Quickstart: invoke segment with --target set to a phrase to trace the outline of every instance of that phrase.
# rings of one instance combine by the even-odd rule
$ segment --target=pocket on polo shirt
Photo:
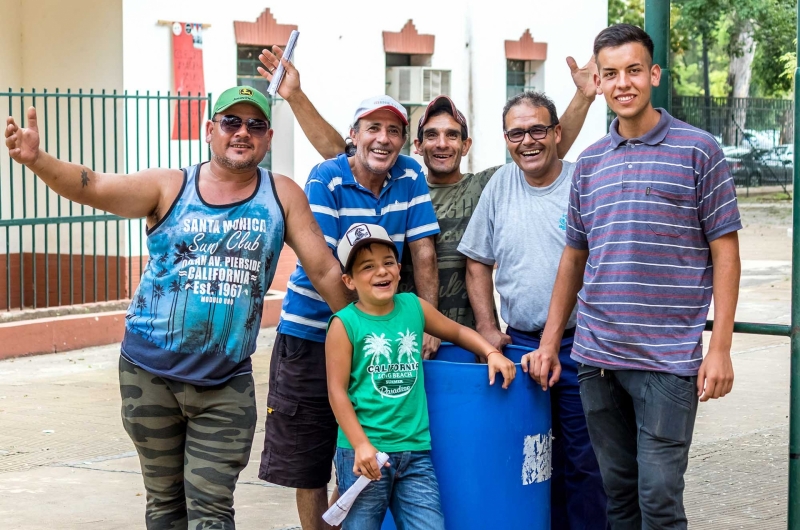
[[[664,216],[663,221],[647,223],[654,234],[671,237],[678,237],[684,234],[690,226],[689,222],[683,219],[685,216],[686,207],[694,207],[696,200],[696,195],[692,192],[682,192],[662,189],[654,187],[646,187],[645,194],[655,203],[662,204],[667,207],[674,207],[676,215],[674,221]]]

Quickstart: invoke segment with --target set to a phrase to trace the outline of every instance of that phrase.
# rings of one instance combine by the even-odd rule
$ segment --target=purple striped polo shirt
[[[680,375],[696,375],[702,361],[702,334],[712,296],[712,267],[709,241],[742,228],[734,184],[722,151],[711,135],[674,118],[661,108],[658,125],[640,138],[626,139],[617,133],[618,120],[614,120],[609,133],[582,153],[573,175],[567,231],[567,245],[589,252],[582,288],[578,296],[577,326],[572,356],[578,362],[609,369],[632,369],[662,371]]]

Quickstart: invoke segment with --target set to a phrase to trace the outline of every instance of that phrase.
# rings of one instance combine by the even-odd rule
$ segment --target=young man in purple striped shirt
[[[523,367],[545,389],[558,381],[561,374],[558,352],[561,336],[577,297],[578,313],[572,358],[579,363],[580,393],[590,435],[608,497],[608,518],[612,529],[685,529],[687,524],[683,503],[684,477],[698,402],[725,396],[734,385],[730,351],[740,272],[737,230],[742,229],[733,182],[721,150],[711,135],[671,117],[664,109],[654,109],[650,100],[652,87],[660,83],[660,67],[653,64],[653,43],[649,36],[637,26],[616,25],[603,30],[595,40],[594,51],[599,71],[596,82],[616,116],[609,134],[584,151],[576,165],[572,181],[566,247],[562,255],[540,348],[523,361]],[[702,334],[713,292],[716,322],[706,357],[702,356]]]

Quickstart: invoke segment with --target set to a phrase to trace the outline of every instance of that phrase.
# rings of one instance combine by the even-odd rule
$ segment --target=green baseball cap
[[[221,113],[228,108],[238,103],[248,103],[255,106],[263,112],[269,122],[271,122],[271,106],[268,100],[264,94],[254,88],[245,86],[237,86],[224,91],[218,98],[213,109],[213,114]]]

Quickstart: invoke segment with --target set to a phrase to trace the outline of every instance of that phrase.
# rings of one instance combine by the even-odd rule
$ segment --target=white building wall
[[[515,2],[503,0],[486,2],[471,0],[470,5],[474,54],[473,61],[473,78],[476,93],[473,116],[476,131],[475,150],[476,169],[481,169],[505,161],[505,141],[502,135],[502,107],[506,100],[504,40],[518,40],[528,27],[535,42],[547,42],[548,52],[545,64],[545,92],[555,103],[560,116],[576,93],[565,58],[572,55],[581,66],[591,57],[593,40],[597,33],[607,26],[607,3],[598,1],[576,0]],[[581,134],[566,158],[573,161],[587,147],[606,132],[606,106],[600,96],[592,106]]]
[[[21,52],[22,40],[22,0],[0,0],[0,39],[0,91],[5,91],[10,87],[19,89],[22,78],[22,56]]]
[[[502,135],[501,114],[506,92],[505,40],[516,40],[529,27],[535,41],[548,43],[548,59],[545,65],[546,93],[553,98],[560,113],[566,108],[575,90],[564,58],[571,54],[582,64],[590,57],[593,38],[607,23],[607,3],[594,0],[574,0],[521,2],[509,0],[393,4],[390,10],[366,0],[352,0],[346,3],[304,0],[271,4],[253,0],[230,3],[220,10],[218,0],[123,0],[123,82],[125,90],[172,90],[171,28],[155,25],[158,19],[212,24],[204,33],[204,65],[206,89],[216,95],[236,82],[236,47],[233,20],[254,21],[267,6],[280,24],[297,24],[301,34],[295,57],[304,89],[324,117],[343,134],[347,134],[354,110],[362,99],[385,92],[385,58],[381,31],[399,31],[410,18],[420,33],[437,36],[431,67],[452,70],[452,97],[467,115],[474,141],[473,152],[462,168],[477,170],[505,162],[505,143]],[[304,183],[309,172],[321,159],[305,138],[300,128],[291,125],[288,103],[279,102],[275,104],[273,169]],[[574,159],[580,151],[605,133],[605,104],[598,98],[588,117],[582,133],[568,157]]]
[[[212,24],[204,33],[204,65],[206,90],[215,96],[236,82],[236,47],[233,20],[255,21],[267,6],[280,24],[298,24],[301,35],[295,58],[305,90],[325,118],[344,135],[349,129],[355,108],[362,99],[385,92],[385,60],[382,31],[399,31],[410,18],[420,33],[437,36],[431,67],[452,70],[451,96],[467,116],[474,141],[473,149],[462,165],[462,170],[478,170],[505,162],[505,148],[500,117],[506,94],[505,40],[517,40],[528,27],[536,42],[548,42],[548,59],[545,64],[545,90],[562,113],[575,92],[564,57],[571,54],[582,64],[590,57],[593,38],[607,20],[607,4],[593,0],[529,1],[507,0],[395,4],[388,10],[366,0],[352,0],[347,3],[305,0],[272,4],[257,0],[243,0],[220,7],[219,0],[29,0],[0,0],[0,88],[71,89],[163,93],[173,90],[171,28],[157,23],[161,20]],[[108,145],[108,160],[116,147],[121,171],[160,165],[174,167],[192,162],[205,157],[206,148],[203,140],[191,142],[177,159],[177,142],[152,141],[149,155],[144,137],[165,138],[167,106],[162,106],[161,123],[157,124],[155,106],[151,105],[149,135],[146,124],[146,103],[141,103],[137,137],[134,104],[129,103],[127,159],[119,146]],[[273,169],[303,184],[313,166],[322,160],[305,138],[287,103],[278,101],[274,108]],[[567,158],[575,159],[581,150],[605,133],[605,106],[600,97],[593,106],[580,137]],[[57,199],[27,174],[27,207],[34,209],[32,187],[38,187],[40,213],[48,200],[52,212],[57,209]],[[12,201],[21,208],[22,174],[16,172],[13,198],[8,177],[0,182],[4,212]],[[91,164],[88,105],[84,110],[84,163]],[[67,135],[78,145],[75,127],[70,131],[62,130],[62,158]],[[80,226],[73,226],[73,251],[80,251]],[[142,235],[135,229],[130,244],[139,249]],[[38,242],[43,240],[44,226],[36,228]],[[96,130],[95,145],[100,147],[102,131]],[[72,159],[78,161],[81,155],[73,146]],[[55,228],[51,228],[49,247],[53,247]],[[91,237],[88,227],[84,227],[84,237]],[[156,158],[159,146],[163,157]],[[573,14],[567,22],[563,14]],[[120,128],[123,111],[120,103]]]
[[[122,42],[119,36],[122,31],[122,9],[121,0],[23,0],[22,49],[23,87],[52,90],[58,86],[62,91],[69,87],[73,90],[105,89],[109,91],[122,88]]]

